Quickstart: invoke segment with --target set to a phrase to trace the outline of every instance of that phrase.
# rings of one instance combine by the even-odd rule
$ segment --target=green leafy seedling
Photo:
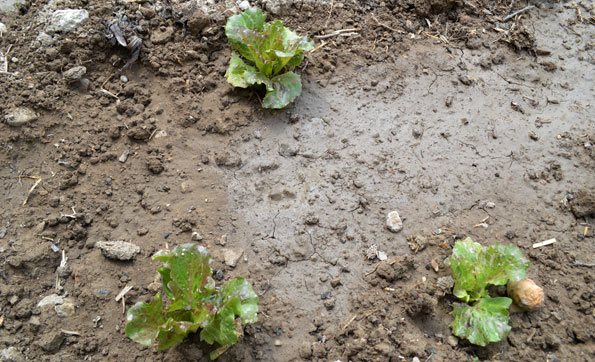
[[[231,16],[226,23],[225,32],[233,51],[231,57],[229,66],[225,75],[229,83],[236,87],[245,88],[262,85],[266,88],[266,94],[262,103],[264,108],[280,109],[292,102],[300,95],[302,88],[301,77],[292,71],[303,62],[304,53],[314,48],[313,42],[306,37],[301,37],[284,26],[282,21],[278,20],[265,22],[266,16],[259,8],[250,8],[239,14]]]
[[[509,319],[509,307],[513,300],[507,297],[490,297],[487,289],[489,285],[505,285],[510,281],[518,281],[525,277],[529,263],[519,248],[513,245],[493,245],[485,247],[469,238],[455,243],[452,254],[449,258],[450,266],[454,281],[453,295],[466,303],[456,303],[453,312],[454,319],[451,327],[454,335],[465,338],[475,345],[485,346],[491,342],[498,342],[507,336],[511,329],[508,323]]]
[[[210,355],[211,359],[215,359],[237,341],[242,332],[242,324],[257,322],[258,298],[249,282],[242,278],[234,278],[218,288],[212,278],[211,259],[206,248],[191,243],[177,246],[172,250],[161,250],[152,257],[164,264],[158,270],[162,278],[163,295],[157,294],[148,302],[139,302],[127,311],[126,335],[134,341],[146,346],[155,345],[160,352],[181,343],[190,334],[200,331],[200,339],[217,347]]]

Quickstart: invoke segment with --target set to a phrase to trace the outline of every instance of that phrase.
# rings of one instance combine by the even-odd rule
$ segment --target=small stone
[[[19,297],[17,295],[13,295],[9,298],[8,302],[12,305],[16,304],[19,300]]]
[[[203,238],[201,234],[197,231],[193,231],[191,236],[191,240],[194,241],[199,241],[203,240]]]
[[[180,186],[180,189],[182,193],[188,193],[192,192],[193,188],[193,183],[189,181],[183,181]]]
[[[4,24],[0,22],[0,34],[7,34],[8,30],[5,24]]]
[[[388,258],[387,254],[386,253],[382,251],[378,251],[377,254],[377,256],[378,260],[383,261],[387,260]]]
[[[340,279],[339,278],[335,278],[333,279],[332,279],[330,283],[333,288],[335,288],[342,285],[342,283]]]
[[[126,162],[128,157],[130,153],[130,151],[131,150],[127,149],[119,156],[118,160],[119,162],[124,163]]]
[[[88,90],[90,86],[90,80],[87,78],[83,78],[79,80],[79,87],[78,87],[80,91],[84,92],[88,91]]]
[[[16,127],[25,125],[34,121],[38,120],[38,114],[31,109],[26,107],[17,107],[8,112],[4,117],[8,125]]]
[[[0,362],[24,362],[25,360],[24,356],[14,347],[9,347],[0,351]]]
[[[250,4],[249,1],[246,0],[239,2],[238,6],[242,11],[246,10],[250,8]]]
[[[416,138],[420,138],[423,134],[423,128],[422,128],[419,126],[414,126],[412,130],[412,135]]]
[[[99,288],[94,293],[97,298],[103,299],[107,299],[107,297],[112,293],[108,290],[103,288]]]
[[[128,82],[128,78],[124,75],[121,75],[120,77],[120,81],[123,83],[127,83]]]
[[[411,361],[412,362],[421,362],[419,358],[417,357],[413,357]]]
[[[63,72],[63,76],[66,80],[71,81],[77,81],[79,80],[86,74],[87,68],[83,66],[75,66]]]
[[[42,308],[48,306],[53,306],[64,303],[64,299],[63,297],[56,294],[52,294],[45,297],[38,302],[37,306],[38,308]]]
[[[277,339],[275,339],[274,344],[276,346],[282,346],[282,344],[281,340]]]
[[[53,12],[47,22],[48,24],[46,28],[46,32],[70,32],[76,30],[80,25],[86,21],[89,17],[88,11],[83,9],[64,9],[60,10],[57,10]]]
[[[61,346],[65,339],[65,336],[60,332],[50,332],[42,334],[38,341],[37,340],[37,345],[47,352],[52,353],[57,351]]]
[[[485,206],[490,209],[496,208],[494,207],[496,206],[494,202],[486,202]]]
[[[143,236],[147,234],[148,234],[149,230],[146,228],[142,227],[137,230],[137,235],[139,236]]]
[[[127,242],[123,241],[101,241],[96,243],[95,247],[100,249],[102,253],[106,258],[111,259],[120,260],[124,261],[133,259],[140,251],[140,247],[132,243]]]
[[[65,298],[63,304],[59,304],[53,307],[58,316],[64,318],[69,317],[75,314],[75,306],[73,300],[69,298]]]
[[[447,338],[447,342],[450,346],[455,347],[458,345],[458,338],[452,335]]]
[[[237,251],[230,249],[224,249],[222,250],[225,264],[231,267],[235,267],[243,254],[243,251]]]
[[[334,309],[335,305],[335,299],[333,298],[332,298],[325,300],[323,303],[325,307],[327,310],[331,310]]]
[[[388,229],[391,231],[396,233],[402,230],[403,227],[403,223],[398,212],[396,211],[391,211],[387,216],[386,224]]]

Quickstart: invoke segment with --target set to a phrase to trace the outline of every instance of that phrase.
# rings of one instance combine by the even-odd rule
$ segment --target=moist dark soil
[[[0,189],[4,206],[0,211],[0,348],[6,361],[206,361],[209,349],[195,337],[164,353],[134,343],[124,335],[125,308],[151,297],[158,289],[155,264],[150,257],[157,250],[193,241],[209,247],[217,279],[246,276],[260,296],[259,322],[245,327],[242,339],[219,359],[223,361],[590,361],[595,360],[595,245],[593,230],[595,208],[594,11],[591,2],[454,0],[320,1],[251,1],[299,32],[311,36],[317,45],[300,68],[303,94],[284,111],[262,110],[259,91],[234,89],[224,79],[230,52],[222,29],[227,17],[238,10],[234,3],[219,1],[126,1],[69,0],[24,2],[16,12],[0,13],[8,32],[0,34],[0,49],[7,62],[0,61]],[[545,289],[546,301],[540,311],[511,314],[512,331],[504,341],[480,348],[451,335],[452,282],[446,260],[455,241],[468,236],[485,245],[505,241],[519,246],[532,262],[528,275]],[[49,13],[64,8],[86,9],[90,17],[71,32],[48,32]],[[142,248],[132,262],[106,259],[95,243],[123,239]],[[120,47],[107,27],[117,21],[126,39],[141,38],[140,58],[129,63],[135,49]],[[395,234],[386,228],[386,215],[396,209],[403,220],[403,230]],[[42,298],[55,293],[67,299],[60,307],[37,307]],[[12,116],[24,109],[32,116],[17,125]],[[133,287],[121,303],[113,299],[127,284]],[[223,262],[229,253],[242,255],[234,267]],[[557,242],[537,249],[531,245],[554,237]],[[78,65],[87,68],[81,76],[68,71]],[[70,270],[57,269],[64,254]]]

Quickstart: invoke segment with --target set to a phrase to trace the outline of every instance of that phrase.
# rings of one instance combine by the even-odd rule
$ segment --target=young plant
[[[158,293],[147,303],[141,301],[127,311],[126,335],[134,341],[146,346],[156,345],[159,352],[168,349],[182,342],[186,336],[200,330],[200,340],[219,346],[210,355],[211,359],[215,359],[238,341],[238,337],[242,334],[242,323],[253,323],[257,322],[258,298],[249,282],[242,278],[232,279],[219,288],[215,286],[210,265],[211,260],[206,248],[193,244],[183,244],[171,250],[162,250],[153,255],[153,260],[161,261],[164,265],[157,270],[161,275],[163,291],[167,299]]]
[[[484,247],[470,238],[455,243],[452,254],[449,259],[450,266],[454,281],[453,295],[466,303],[456,303],[453,312],[454,319],[451,327],[454,335],[464,338],[477,345],[484,346],[491,342],[497,342],[503,339],[510,332],[511,328],[508,324],[509,318],[509,307],[513,300],[507,297],[490,297],[487,289],[489,285],[505,285],[510,281],[518,281],[524,278],[529,264],[519,248],[513,245],[493,245]]]
[[[264,85],[266,89],[266,94],[263,101],[263,107],[277,109],[283,108],[293,101],[300,95],[302,87],[300,76],[291,70],[300,65],[304,58],[304,53],[314,48],[313,42],[306,37],[301,37],[284,26],[281,20],[265,22],[266,16],[259,8],[250,8],[239,14],[229,17],[225,27],[225,33],[233,50],[229,66],[226,73],[226,77],[229,83],[236,87],[245,88],[256,85]]]

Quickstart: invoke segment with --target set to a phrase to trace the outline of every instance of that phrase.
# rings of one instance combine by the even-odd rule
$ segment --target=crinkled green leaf
[[[162,326],[167,321],[163,313],[163,303],[160,294],[158,294],[153,297],[149,303],[140,302],[136,304],[127,311],[127,323],[125,329],[125,334],[134,341],[146,346],[150,346],[157,337]]]
[[[237,53],[233,52],[230,60],[230,64],[225,75],[229,83],[236,87],[245,88],[257,84],[266,84],[270,81],[265,77],[253,66],[246,64]]]
[[[164,268],[169,269],[169,274],[165,273],[169,279],[167,286],[173,296],[174,302],[178,309],[192,309],[200,299],[200,295],[203,289],[208,288],[208,285],[212,283],[210,261],[207,249],[196,244],[189,243],[180,245],[172,250],[160,251],[153,256],[153,260],[158,260],[164,262]],[[162,278],[165,272],[161,272]]]
[[[314,43],[305,36],[299,36],[294,32],[284,26],[282,21],[276,20],[264,23],[264,16],[258,9],[250,9],[241,14],[230,17],[226,26],[226,34],[234,51],[232,55],[226,77],[229,83],[238,87],[247,87],[251,85],[265,84],[267,91],[263,104],[264,108],[282,108],[294,100],[301,92],[301,82],[298,75],[291,73],[294,68],[300,65],[304,58],[304,52],[314,49]]]
[[[301,94],[302,86],[300,76],[292,72],[288,72],[271,79],[271,87],[267,89],[267,93],[263,101],[263,107],[266,108],[278,109],[283,108],[296,99]]]
[[[168,349],[182,342],[188,334],[196,332],[200,329],[201,339],[211,344],[217,343],[218,347],[210,354],[213,359],[217,357],[238,340],[238,336],[242,333],[241,324],[257,322],[258,298],[249,283],[244,278],[237,278],[225,283],[221,289],[215,288],[214,281],[211,277],[210,257],[205,247],[194,244],[183,244],[171,250],[164,250],[155,254],[153,259],[161,261],[164,265],[158,270],[162,278],[164,291],[170,302],[164,303],[159,293],[148,303],[139,303],[130,309],[127,314],[126,335],[135,341],[147,346],[156,345],[159,351]]]
[[[223,304],[229,303],[233,310],[235,315],[240,317],[243,323],[254,323],[257,321],[258,305],[258,296],[254,291],[250,283],[243,278],[234,278],[223,285],[220,292],[223,299]]]
[[[509,316],[508,309],[512,301],[510,298],[502,297],[495,298],[483,297],[472,306],[465,304],[456,303],[453,312],[454,319],[451,326],[454,335],[468,340],[472,343],[481,346],[486,346],[488,343],[501,341],[510,332],[511,328],[508,324]]]
[[[156,340],[157,340],[158,351],[164,351],[182,342],[188,334],[196,332],[200,325],[201,324],[191,322],[174,320],[173,318],[169,318],[161,327]]]
[[[449,262],[455,283],[453,293],[459,298],[465,301],[474,301],[488,294],[486,289],[488,285],[504,285],[510,280],[520,280],[525,276],[529,263],[518,247],[511,245],[492,245],[486,248],[469,238],[455,243]]]
[[[217,314],[211,317],[203,328],[200,333],[200,339],[210,344],[217,343],[221,345],[231,345],[236,343],[238,339],[238,334],[236,330],[235,319],[235,315],[232,306],[226,305],[219,310]]]
[[[239,14],[231,16],[227,21],[225,28],[226,35],[234,49],[250,62],[256,62],[258,54],[255,48],[263,41],[264,37],[262,33],[265,24],[266,16],[259,8],[251,8]]]
[[[201,339],[210,344],[217,342],[218,344],[225,345],[236,343],[238,336],[241,332],[237,330],[238,326],[235,317],[239,317],[242,323],[254,323],[257,321],[258,303],[258,297],[249,283],[243,278],[235,278],[225,283],[220,291],[220,311],[208,322],[208,326],[201,331]]]

